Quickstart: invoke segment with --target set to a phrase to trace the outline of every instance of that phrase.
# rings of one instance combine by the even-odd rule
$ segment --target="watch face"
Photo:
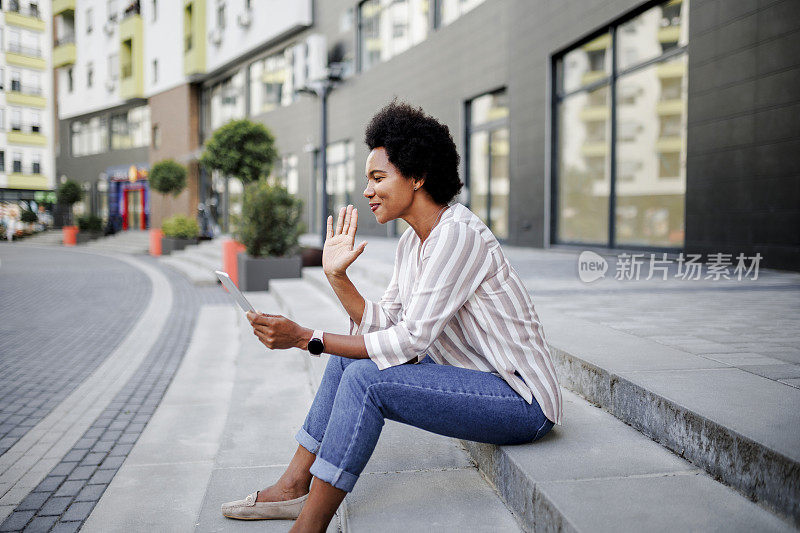
[[[314,355],[318,355],[322,353],[324,345],[320,339],[316,338],[312,338],[308,344],[308,351]]]

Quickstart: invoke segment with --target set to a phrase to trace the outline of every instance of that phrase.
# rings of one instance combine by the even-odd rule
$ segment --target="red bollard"
[[[246,247],[242,244],[234,240],[226,240],[223,244],[223,269],[230,277],[234,283],[238,286],[238,261],[237,257],[239,253],[245,251]]]
[[[150,229],[150,255],[155,256],[162,256],[162,244],[163,232],[160,228]]]

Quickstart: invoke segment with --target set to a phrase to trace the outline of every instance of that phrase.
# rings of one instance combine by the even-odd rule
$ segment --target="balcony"
[[[72,64],[74,64],[76,60],[76,46],[74,42],[74,36],[72,36],[72,41],[63,41],[60,39],[56,41],[53,51],[53,67],[57,68]]]
[[[45,22],[40,17],[40,13],[38,8],[35,4],[23,9],[19,1],[10,1],[5,14],[5,20],[7,24],[24,28],[36,31],[45,31]]]
[[[206,4],[205,0],[184,0],[184,25],[183,29],[184,41],[184,75],[191,75],[205,72],[206,52],[205,28],[206,10]]]
[[[30,124],[12,123],[11,128],[7,133],[7,143],[14,144],[38,146],[46,146],[47,142],[47,138],[41,133],[41,124]]]
[[[46,108],[46,100],[42,95],[42,91],[41,87],[22,85],[17,81],[13,79],[10,90],[6,95],[6,99],[7,103],[17,105],[42,108]]]
[[[53,0],[53,4],[52,6],[53,12],[53,16],[63,15],[70,14],[74,14],[75,8],[75,0]]]
[[[6,62],[11,65],[40,70],[46,70],[46,62],[42,55],[41,50],[37,48],[24,46],[17,42],[10,42],[7,47]]]
[[[121,70],[120,95],[125,99],[140,97],[144,95],[143,26],[142,19],[138,12],[129,14],[126,10],[126,15],[121,22],[119,30],[120,36],[120,51],[119,55]]]
[[[48,180],[47,176],[37,173],[12,172],[7,177],[7,187],[14,189],[28,189],[43,190],[49,188]]]

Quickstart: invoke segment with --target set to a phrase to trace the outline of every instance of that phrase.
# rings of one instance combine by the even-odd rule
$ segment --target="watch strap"
[[[312,339],[319,339],[320,343],[321,341],[323,345],[323,352],[324,350],[323,330],[314,330],[313,334],[312,335]],[[312,356],[318,357],[322,354],[314,354],[310,352]]]

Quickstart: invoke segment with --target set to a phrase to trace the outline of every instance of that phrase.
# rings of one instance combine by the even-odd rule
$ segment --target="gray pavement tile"
[[[100,452],[94,453],[88,453],[80,463],[81,466],[94,466],[98,465],[102,462],[106,455],[106,453]]]
[[[83,522],[81,521],[75,521],[73,522],[58,522],[55,526],[51,531],[51,533],[74,533],[78,531]]]
[[[4,532],[17,531],[22,530],[34,515],[34,511],[15,511],[4,520],[0,526],[0,531]]]
[[[95,505],[95,502],[87,501],[73,502],[61,518],[65,521],[84,520],[88,517]]]
[[[72,501],[72,496],[65,496],[63,497],[52,497],[46,502],[42,508],[38,510],[37,515],[42,516],[51,516],[49,515],[59,516],[63,513]]]
[[[789,379],[781,379],[779,380],[780,382],[793,387],[800,389],[800,378],[791,378]]]
[[[389,533],[406,533],[410,531],[429,531],[460,533],[465,531],[476,532],[521,531],[520,527],[498,496],[474,468],[447,471],[380,474],[367,474],[360,477],[353,490],[345,499],[347,518],[347,531],[355,533],[379,531]]]
[[[115,457],[108,457],[101,463],[100,467],[104,469],[118,469],[122,465],[126,458],[123,456],[117,456]]]
[[[63,483],[61,485],[55,493],[55,496],[75,496],[85,484],[85,482],[81,480],[77,480],[73,481],[66,481]]]
[[[110,451],[115,445],[115,441],[109,440],[101,440],[96,443],[91,449],[92,452],[98,453],[102,453],[104,454]]]
[[[794,378],[800,378],[800,365],[783,363],[785,364],[744,365],[739,365],[740,369],[774,380],[780,380]]]
[[[99,484],[97,485],[86,485],[81,491],[76,498],[75,501],[98,501],[107,487],[107,484]]]
[[[29,510],[33,510],[35,511],[41,508],[44,503],[49,497],[49,493],[30,493],[15,509],[20,511]]]
[[[715,482],[705,474],[697,474],[613,479],[597,479],[537,484],[538,499],[533,512],[539,511],[541,516],[547,516],[547,511],[555,507],[575,531],[620,532],[620,518],[625,517],[625,530],[633,531],[794,531],[787,524],[726,486]],[[545,507],[539,502],[545,497],[551,502]]]
[[[92,475],[96,469],[96,466],[81,466],[74,469],[67,479],[71,481],[74,480],[88,480]]]
[[[56,476],[48,475],[34,490],[33,492],[52,492],[56,490],[61,483],[67,476]]]
[[[116,444],[109,453],[109,456],[128,455],[133,447],[133,444]]]
[[[73,461],[77,462],[82,460],[87,454],[87,450],[83,449],[74,449],[66,454],[63,458],[62,461],[66,462]]]
[[[50,530],[57,520],[57,516],[40,516],[34,518],[26,527],[23,531],[23,533],[44,533],[50,531]]]
[[[50,474],[59,476],[64,475],[69,475],[78,464],[77,462],[61,462],[55,467],[51,470]]]

